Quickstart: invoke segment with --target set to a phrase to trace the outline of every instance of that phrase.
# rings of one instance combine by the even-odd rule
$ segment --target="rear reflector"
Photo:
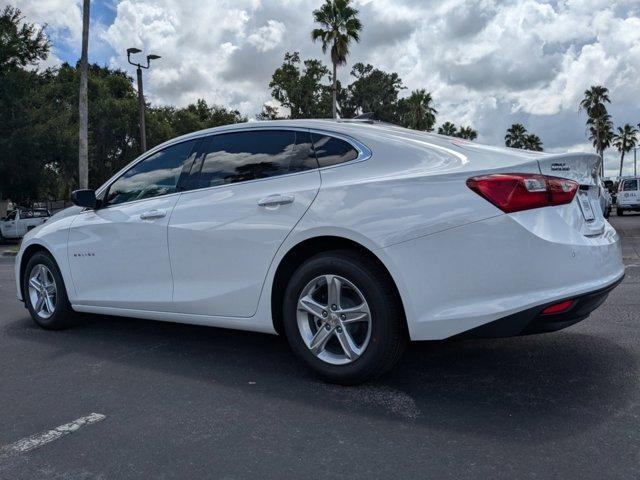
[[[567,204],[572,201],[580,184],[572,180],[555,177],[533,174],[492,174],[469,178],[466,183],[468,187],[506,213],[510,213],[530,209]]]
[[[552,305],[544,309],[541,313],[544,314],[555,314],[564,312],[570,309],[575,301],[571,300],[565,300],[567,301],[560,302]]]

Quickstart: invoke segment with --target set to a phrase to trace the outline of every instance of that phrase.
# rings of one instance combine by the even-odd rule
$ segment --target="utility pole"
[[[143,88],[142,68],[148,69],[150,65],[150,61],[161,57],[153,54],[146,56],[147,62],[145,67],[139,63],[132,62],[130,58],[132,54],[136,54],[141,52],[141,50],[137,48],[127,48],[127,59],[130,64],[137,67],[137,79],[139,107],[140,142],[141,153],[143,153],[147,150],[146,145],[145,107]]]
[[[88,42],[90,15],[90,0],[84,0],[83,7],[82,50],[81,48],[80,71],[79,106],[79,189],[88,189],[88,96],[87,92],[88,76]]]

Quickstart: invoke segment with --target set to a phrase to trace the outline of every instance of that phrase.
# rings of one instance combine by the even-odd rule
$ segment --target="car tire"
[[[618,209],[616,210],[617,216],[623,216],[624,210],[620,208],[616,208]]]
[[[48,330],[58,330],[72,326],[75,314],[71,307],[61,273],[54,259],[46,252],[36,252],[27,263],[23,279],[23,296],[25,304],[30,313],[33,320],[41,327]]]
[[[381,266],[364,254],[348,250],[336,250],[315,255],[299,266],[292,276],[285,291],[283,307],[283,320],[286,337],[294,352],[323,380],[342,385],[356,385],[375,378],[389,371],[401,357],[407,342],[406,325],[402,306],[388,273]],[[339,305],[332,305],[329,284],[340,285],[331,291],[338,291]],[[302,298],[313,300],[311,308],[318,316],[300,307]],[[323,334],[324,327],[327,339],[322,348],[317,347],[321,342],[317,342],[313,352],[314,340]]]

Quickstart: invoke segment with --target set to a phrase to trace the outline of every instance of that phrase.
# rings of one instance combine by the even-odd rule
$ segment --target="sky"
[[[515,122],[523,123],[529,131],[541,137],[546,151],[594,151],[586,137],[585,114],[577,107],[585,89],[597,83],[609,87],[612,104],[608,107],[616,126],[640,123],[640,0],[352,0],[364,26],[360,42],[352,46],[347,65],[337,72],[341,82],[349,82],[351,66],[357,62],[369,63],[382,70],[397,72],[406,86],[400,96],[408,95],[412,89],[425,88],[434,96],[438,124],[448,121],[475,127],[482,143],[503,145],[505,130]],[[330,60],[309,37],[313,26],[312,12],[323,0],[92,0],[89,61],[122,69],[135,76],[134,68],[127,64],[125,48],[134,47],[162,56],[145,75],[145,96],[154,104],[185,105],[198,99],[234,108],[251,117],[259,112],[263,103],[272,101],[267,84],[287,51],[299,51],[302,58],[322,58],[328,65]],[[79,59],[81,32],[81,0],[8,0],[31,21],[43,26],[53,45],[51,56],[41,65],[54,67],[64,61],[74,64]],[[605,176],[617,175],[620,154],[610,148],[605,155]],[[625,174],[633,174],[633,152],[625,160]]]

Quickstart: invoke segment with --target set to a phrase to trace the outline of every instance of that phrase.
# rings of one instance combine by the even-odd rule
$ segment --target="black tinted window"
[[[358,156],[358,151],[347,142],[330,136],[317,134],[312,134],[314,149],[320,167],[335,165],[356,159]]]
[[[635,180],[624,180],[622,190],[625,191],[631,191],[638,190],[638,180],[633,179]]]
[[[160,196],[175,192],[183,167],[186,163],[192,160],[191,154],[195,141],[189,141],[168,147],[152,155],[136,165],[126,172],[110,186],[106,202],[109,206],[130,201]]]
[[[263,178],[317,168],[317,164],[311,153],[309,134],[302,132],[284,131],[260,131],[231,133],[212,136],[205,150],[205,156],[200,176],[199,186],[203,188]]]

